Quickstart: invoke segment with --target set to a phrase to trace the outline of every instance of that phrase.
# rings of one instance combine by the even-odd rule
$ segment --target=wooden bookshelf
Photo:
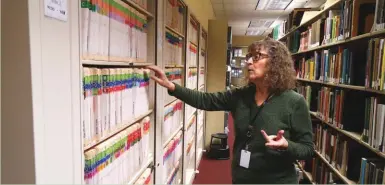
[[[385,95],[385,91],[376,90],[374,89],[368,88],[361,86],[347,85],[343,84],[339,84],[324,82],[317,80],[310,80],[299,78],[296,79],[299,81],[310,83],[314,83],[323,85],[327,86],[343,88],[343,89],[347,89],[351,90],[360,91],[377,94],[381,95]]]
[[[305,51],[295,52],[297,53],[292,53],[292,56],[294,56],[307,53],[314,51],[325,49],[337,46],[342,45],[349,43],[366,39],[368,39],[385,35],[385,30],[381,30],[379,31],[378,31],[367,33],[357,36],[353,37],[327,44],[311,48]]]
[[[385,159],[385,153],[379,151],[371,146],[367,143],[361,140],[361,134],[359,133],[351,132],[338,128],[335,126],[327,122],[319,116],[314,112],[310,112],[311,115],[315,117],[321,121],[322,121],[322,123],[327,125],[327,126],[332,128],[342,134],[350,138],[363,146],[364,146],[376,154],[380,157]]]
[[[298,162],[296,162],[300,170],[303,172],[304,176],[305,177],[314,185],[316,184],[313,180],[312,174],[309,172],[308,172],[305,170],[304,169],[301,164],[297,161]]]
[[[380,23],[385,23],[385,17],[380,12],[377,5],[379,1],[367,0],[365,5],[373,8],[365,12],[372,17],[362,21],[353,16],[362,15],[360,7],[362,1],[332,0],[327,2],[329,6],[320,11],[313,17],[294,28],[288,28],[292,20],[285,20],[289,23],[275,27],[273,33],[279,33],[288,30],[285,35],[277,39],[285,43],[291,52],[293,58],[299,84],[296,90],[303,95],[309,105],[309,109],[316,112],[310,112],[314,121],[323,125],[317,125],[317,146],[329,151],[328,155],[343,155],[350,156],[347,161],[338,160],[344,173],[340,173],[321,153],[317,152],[316,159],[310,163],[316,164],[319,158],[329,167],[334,175],[347,184],[356,184],[356,180],[364,173],[368,173],[368,168],[354,169],[350,165],[361,167],[360,161],[369,156],[381,160],[385,159],[384,149],[377,139],[385,133],[374,130],[382,129],[384,125],[381,120],[385,112],[382,108],[385,91],[383,79],[385,78],[385,57],[385,30],[375,23],[373,17],[377,17]],[[349,147],[357,147],[363,151],[354,157]],[[328,144],[329,140],[338,138],[338,143]],[[331,145],[338,154],[329,154]],[[380,180],[368,176],[366,180]],[[345,173],[355,181],[348,179]],[[331,159],[335,164],[338,159]],[[346,149],[337,149],[342,146]],[[344,25],[340,24],[343,20]],[[374,162],[371,166],[375,166]],[[372,21],[374,22],[371,28]]]
[[[334,173],[335,174],[342,180],[343,180],[343,182],[350,185],[353,184],[358,184],[355,182],[350,180],[343,175],[334,167],[326,160],[324,156],[323,156],[317,151],[315,152],[317,156],[321,159],[322,159],[322,160]]]

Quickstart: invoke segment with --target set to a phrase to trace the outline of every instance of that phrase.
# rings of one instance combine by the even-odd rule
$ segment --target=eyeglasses
[[[258,52],[257,53],[253,55],[254,54],[248,53],[246,56],[246,61],[248,61],[251,57],[254,63],[264,58],[269,58],[269,55],[267,54],[262,53]]]

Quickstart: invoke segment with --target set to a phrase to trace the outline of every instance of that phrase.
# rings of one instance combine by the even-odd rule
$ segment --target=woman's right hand
[[[151,75],[151,77],[150,78],[157,82],[160,85],[166,88],[170,91],[174,91],[175,90],[175,86],[172,82],[168,80],[167,76],[166,76],[164,71],[160,68],[154,65],[150,65],[152,66],[146,66],[146,68],[151,70],[155,72],[155,76]]]

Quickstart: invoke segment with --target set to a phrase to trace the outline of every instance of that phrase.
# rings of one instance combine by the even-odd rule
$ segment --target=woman
[[[241,88],[225,92],[205,93],[188,89],[180,86],[169,81],[162,70],[153,66],[147,67],[155,72],[156,76],[150,77],[169,91],[167,92],[195,108],[211,111],[231,111],[234,119],[235,137],[233,152],[232,171],[233,183],[240,184],[250,183],[255,184],[298,184],[294,161],[312,157],[314,151],[312,139],[312,129],[308,106],[303,96],[293,91],[295,87],[295,73],[291,56],[285,45],[270,38],[266,39],[252,43],[249,47],[246,59],[248,67],[248,74],[249,85]]]

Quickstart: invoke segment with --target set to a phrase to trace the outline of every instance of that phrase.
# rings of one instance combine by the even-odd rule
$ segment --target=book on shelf
[[[385,182],[384,165],[384,161],[377,158],[362,158],[361,161],[361,166],[359,182],[361,184],[384,184]]]
[[[374,19],[373,30],[371,31],[376,31],[381,30],[385,28],[385,16],[384,12],[385,6],[385,1],[383,0],[376,0],[375,16]]]
[[[385,58],[384,45],[384,38],[380,37],[381,38],[374,38],[369,40],[368,43],[368,47],[366,55],[367,55],[366,59],[365,74],[365,87],[370,88],[377,90],[385,90],[384,82],[385,74],[385,66],[384,62]]]
[[[118,133],[104,142],[97,145],[84,152],[85,159],[84,178],[86,184],[114,184],[118,183],[120,184],[129,182],[138,172],[149,159],[150,161],[150,134],[149,129],[151,128],[150,117],[145,117],[145,118]]]
[[[362,140],[375,149],[382,152],[385,152],[384,142],[385,140],[384,131],[385,109],[385,105],[381,100],[380,98],[376,97],[368,97],[370,98],[365,98],[365,119],[363,131],[361,137]]]
[[[133,7],[120,0],[81,0],[81,14],[80,18],[81,26],[81,52],[82,59],[111,61],[126,62],[147,62],[147,31],[148,23],[147,16],[141,13]],[[146,6],[147,2],[143,1],[138,2],[139,5]]]
[[[353,62],[353,52],[348,48],[339,47],[336,49],[330,49],[318,51],[313,51],[314,55],[307,57],[299,57],[295,59],[296,63],[295,65],[296,67],[297,78],[305,79],[310,80],[317,80],[328,83],[337,84],[344,84],[348,85],[354,83],[353,78],[355,74],[352,62]]]

